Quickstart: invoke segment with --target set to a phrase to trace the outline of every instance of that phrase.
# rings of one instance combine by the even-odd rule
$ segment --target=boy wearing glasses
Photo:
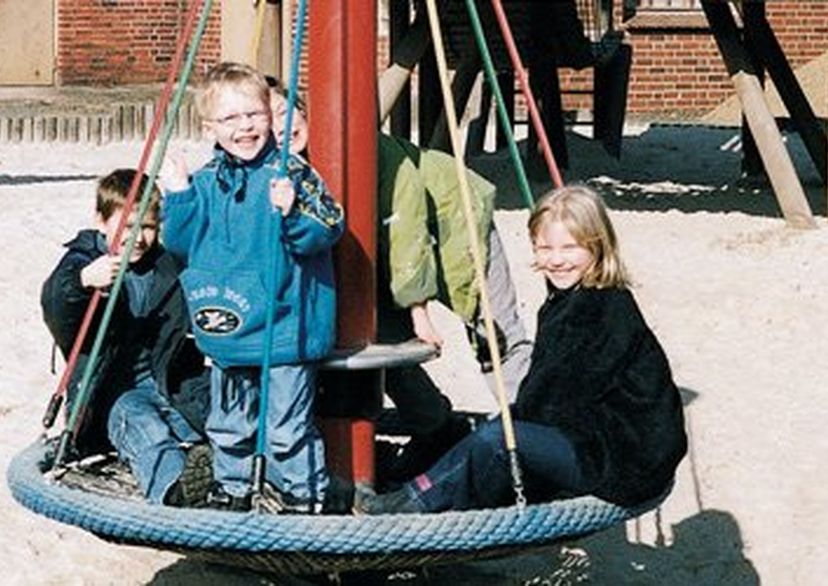
[[[250,508],[252,466],[259,408],[266,409],[266,469],[267,489],[278,511],[320,513],[330,479],[325,468],[322,439],[312,420],[317,361],[332,351],[335,332],[335,292],[331,249],[344,231],[344,215],[319,176],[301,156],[289,156],[286,178],[278,178],[279,159],[266,80],[257,71],[243,64],[220,63],[207,74],[197,102],[206,133],[217,142],[213,159],[189,178],[183,160],[170,155],[163,173],[167,193],[163,203],[163,239],[168,249],[188,262],[181,278],[197,344],[212,361],[211,406],[205,429],[213,448],[215,485],[208,496],[208,507],[245,511]],[[273,335],[270,346],[269,399],[267,406],[258,405],[268,297],[274,293]],[[275,263],[275,292],[265,290],[268,263]],[[271,244],[269,232],[277,232]]]

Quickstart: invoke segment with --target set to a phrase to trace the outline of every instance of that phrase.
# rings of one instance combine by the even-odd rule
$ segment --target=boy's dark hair
[[[264,77],[270,89],[282,95],[287,101],[288,97],[288,90],[282,82],[278,78],[268,75]],[[305,101],[299,93],[297,93],[295,107],[301,112],[306,115],[307,113],[307,106]]]
[[[123,208],[131,185],[136,175],[136,169],[118,169],[99,179],[96,192],[96,210],[102,217],[104,221],[108,220],[116,211]],[[159,217],[160,192],[157,186],[153,185],[150,202],[147,212],[148,217]],[[147,187],[148,177],[144,174],[141,179],[137,195],[139,199]]]

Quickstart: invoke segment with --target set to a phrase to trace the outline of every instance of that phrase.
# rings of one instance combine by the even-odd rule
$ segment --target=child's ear
[[[94,225],[95,229],[103,233],[105,232],[106,227],[106,223],[104,218],[101,212],[96,212],[94,220]]]
[[[216,141],[216,134],[214,129],[214,125],[211,121],[204,120],[202,123],[202,133],[204,137],[211,141]]]

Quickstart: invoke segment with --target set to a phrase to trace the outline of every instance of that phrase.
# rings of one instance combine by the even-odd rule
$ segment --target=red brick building
[[[57,0],[56,83],[60,85],[112,85],[162,81],[166,76],[191,0]],[[221,59],[221,2],[215,2],[213,11],[200,47],[197,67],[211,64]]]
[[[190,0],[51,0],[54,4],[54,71],[52,76],[42,75],[44,82],[58,85],[112,85],[154,82],[164,79]],[[628,112],[635,114],[697,114],[710,110],[732,93],[732,88],[701,9],[699,0],[617,0],[615,4],[615,27],[626,31],[627,41],[633,46],[633,63],[629,89]],[[828,0],[767,0],[768,18],[794,69],[828,51]],[[236,9],[235,0],[221,2],[217,0],[198,55],[197,71],[219,60],[243,53],[249,42],[250,27],[228,28],[228,10]],[[591,71],[562,71],[563,90],[590,89]],[[566,107],[590,107],[583,95],[573,94],[565,96]],[[582,11],[588,11],[601,0],[577,0]],[[0,65],[0,85],[4,84],[4,71]]]
[[[704,112],[714,107],[734,91],[731,85],[715,43],[707,28],[707,23],[698,0],[641,0],[635,13],[623,23],[633,50],[633,62],[628,101],[628,112],[684,111]],[[766,5],[767,17],[794,70],[828,51],[828,0],[767,0]]]

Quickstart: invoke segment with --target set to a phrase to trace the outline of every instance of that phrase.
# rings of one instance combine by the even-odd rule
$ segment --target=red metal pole
[[[524,67],[513,36],[504,10],[500,0],[491,0],[492,5],[518,80],[527,102],[531,120],[539,138],[544,156],[554,187],[558,188],[562,187],[563,182],[553,154],[532,92],[528,80],[528,76]]]
[[[168,107],[172,98],[176,80],[182,68],[188,45],[198,21],[199,11],[204,2],[196,1],[191,4],[187,13],[184,27],[180,34],[166,80],[158,100],[152,125],[144,144],[134,178],[128,190],[122,209],[122,214],[109,250],[113,254],[117,253],[127,222],[135,204],[143,175],[148,165],[155,141],[164,123]],[[50,400],[42,420],[45,429],[51,428],[59,411],[69,382],[77,364],[81,349],[87,336],[102,295],[100,290],[96,288],[91,297],[69,355],[64,370],[57,387]]]
[[[313,163],[345,208],[348,229],[335,250],[338,300],[338,348],[360,348],[374,341],[376,333],[376,181],[377,175],[376,2],[361,0],[326,0],[310,3],[309,32],[309,98],[310,152]],[[380,399],[382,371],[345,372],[333,373],[328,384],[337,390],[331,394],[340,405],[322,407],[321,412],[331,414],[321,423],[327,438],[326,447],[329,465],[336,473],[351,475],[356,482],[372,483],[374,465],[373,442],[374,428],[364,403],[374,403]],[[345,405],[359,395],[363,405]]]

